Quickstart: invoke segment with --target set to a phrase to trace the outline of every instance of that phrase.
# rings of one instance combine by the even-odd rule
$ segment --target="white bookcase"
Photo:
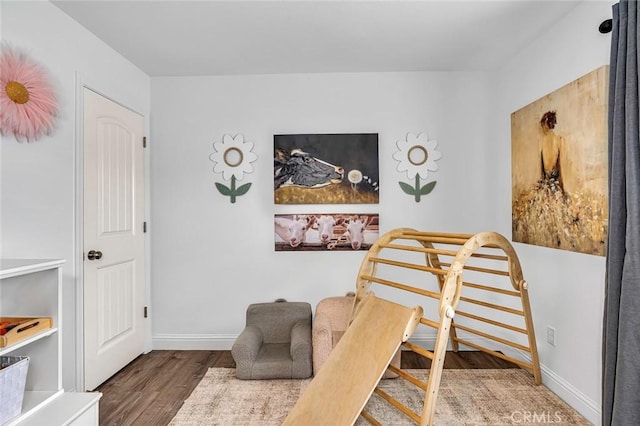
[[[62,285],[62,272],[63,260],[0,259],[0,315],[4,317],[52,317],[53,327],[19,342],[0,349],[0,355],[29,356],[30,358],[24,397],[21,414],[10,420],[6,425],[44,425],[57,426],[68,425],[81,426],[98,425],[98,405],[101,394],[97,392],[64,392],[62,385]]]

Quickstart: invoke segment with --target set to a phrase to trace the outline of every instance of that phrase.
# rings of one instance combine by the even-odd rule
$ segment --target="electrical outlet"
[[[551,327],[552,326],[547,326],[546,332],[547,338],[547,343],[548,343],[553,346],[555,346],[555,332],[556,332],[555,328]]]

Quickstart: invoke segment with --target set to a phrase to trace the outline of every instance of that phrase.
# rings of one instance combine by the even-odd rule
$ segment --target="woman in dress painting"
[[[551,186],[557,186],[562,192],[563,188],[561,175],[560,158],[560,154],[563,143],[563,138],[555,133],[554,129],[557,123],[556,111],[546,111],[543,115],[540,121],[540,125],[542,129],[541,150],[541,180]]]

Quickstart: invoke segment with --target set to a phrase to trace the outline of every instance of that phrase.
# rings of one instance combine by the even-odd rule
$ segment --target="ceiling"
[[[150,76],[181,76],[291,73],[482,70],[497,69],[581,2],[577,1],[531,1],[521,0],[485,1],[406,1],[402,0],[372,1],[329,1],[325,0],[289,1],[205,1],[136,1],[52,0],[54,4],[109,45]]]

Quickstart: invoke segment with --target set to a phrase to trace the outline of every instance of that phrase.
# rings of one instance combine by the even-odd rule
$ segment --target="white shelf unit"
[[[62,384],[62,277],[63,260],[1,259],[0,264],[0,315],[4,317],[52,317],[53,327],[19,342],[0,349],[0,355],[29,356],[30,358],[22,410],[21,414],[11,420],[5,425],[19,425],[40,424],[43,420],[48,425],[98,425],[98,404],[101,394],[80,392],[65,393]]]

